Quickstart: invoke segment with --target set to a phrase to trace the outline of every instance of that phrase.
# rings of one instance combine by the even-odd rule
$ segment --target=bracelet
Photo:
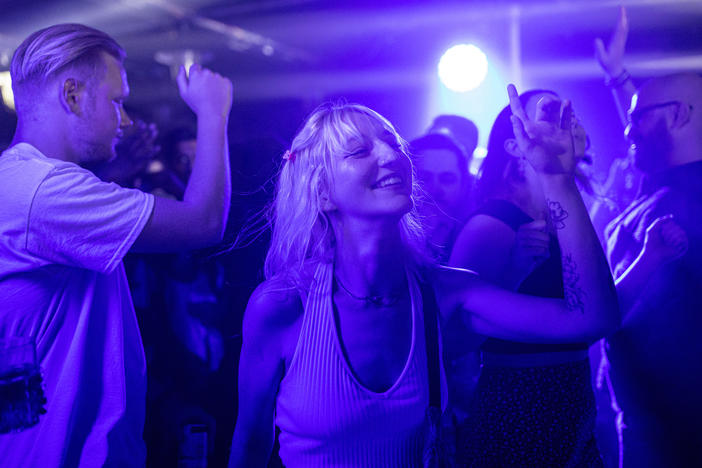
[[[615,77],[605,77],[605,86],[614,88],[622,86],[626,82],[631,79],[630,73],[625,69],[623,69],[622,72]]]

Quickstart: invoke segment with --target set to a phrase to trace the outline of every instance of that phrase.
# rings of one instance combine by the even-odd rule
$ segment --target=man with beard
[[[636,166],[646,174],[639,195],[623,213],[610,223],[606,231],[609,261],[615,278],[619,279],[637,258],[647,238],[660,246],[669,244],[668,239],[651,239],[654,230],[648,229],[656,218],[669,216],[687,232],[688,250],[678,249],[677,254],[667,253],[674,259],[651,273],[646,284],[631,299],[622,303],[623,327],[607,340],[611,377],[617,399],[624,415],[623,428],[624,467],[702,466],[699,423],[702,418],[702,400],[698,397],[702,384],[702,268],[702,107],[702,77],[692,73],[680,73],[650,80],[641,87],[632,101],[626,133],[632,145]]]
[[[163,251],[201,247],[217,243],[222,237],[230,199],[230,175],[226,132],[232,96],[231,81],[195,64],[188,75],[181,69],[177,80],[181,97],[198,117],[198,145],[196,162],[182,201],[162,198],[102,181],[84,167],[113,158],[115,141],[132,122],[122,106],[130,92],[123,64],[125,51],[106,33],[78,24],[59,24],[34,32],[17,48],[10,66],[18,119],[13,145],[0,156],[0,282],[0,338],[21,337],[33,340],[43,376],[47,411],[34,427],[0,436],[0,462],[3,467],[76,466],[144,466],[145,451],[142,439],[145,397],[145,360],[139,330],[121,260],[128,251]]]

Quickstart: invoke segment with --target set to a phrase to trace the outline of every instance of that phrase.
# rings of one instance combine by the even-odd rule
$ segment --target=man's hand
[[[624,71],[623,64],[623,59],[629,29],[627,16],[624,6],[620,6],[619,12],[616,25],[606,49],[602,38],[595,39],[595,50],[597,60],[605,73],[611,78],[618,76]]]
[[[547,174],[573,174],[577,163],[574,156],[574,143],[571,130],[572,114],[572,107],[569,100],[561,101],[551,96],[545,96],[538,101],[534,118],[530,119],[523,108],[515,87],[511,83],[508,87],[509,100],[512,113],[511,120],[516,141],[522,153],[538,173]]]
[[[669,214],[658,218],[651,223],[646,230],[642,255],[648,257],[657,265],[661,265],[677,259],[683,256],[686,252],[688,248],[688,239],[684,230],[675,221],[673,215]]]
[[[114,182],[124,187],[133,187],[134,179],[146,170],[149,164],[154,160],[161,148],[155,143],[159,132],[155,124],[148,124],[141,120],[136,120],[134,124],[124,129],[115,147],[116,157],[109,161],[104,162],[90,168],[98,177],[105,181]]]
[[[158,136],[158,129],[154,123],[148,124],[142,120],[136,120],[134,124],[123,130],[123,133],[116,146],[117,157],[123,157],[142,169],[153,160],[160,150],[160,147],[155,143]]]
[[[233,86],[230,80],[208,69],[202,68],[199,64],[195,64],[190,67],[188,76],[182,65],[176,78],[180,94],[182,98],[198,117],[212,115],[227,118],[231,109],[232,103]]]

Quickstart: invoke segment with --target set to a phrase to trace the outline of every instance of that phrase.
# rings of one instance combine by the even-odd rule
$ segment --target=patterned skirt
[[[539,367],[504,367],[484,365],[467,419],[458,430],[457,452],[459,466],[481,467],[603,467],[594,436],[596,411],[595,402],[590,380],[589,359],[580,361]]]

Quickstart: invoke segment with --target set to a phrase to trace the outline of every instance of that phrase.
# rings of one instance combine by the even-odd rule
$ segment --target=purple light
[[[448,49],[441,58],[438,65],[438,74],[443,84],[448,88],[456,92],[465,92],[477,88],[484,80],[487,74],[488,68],[488,63],[486,55],[476,46],[471,44],[459,44]]]

